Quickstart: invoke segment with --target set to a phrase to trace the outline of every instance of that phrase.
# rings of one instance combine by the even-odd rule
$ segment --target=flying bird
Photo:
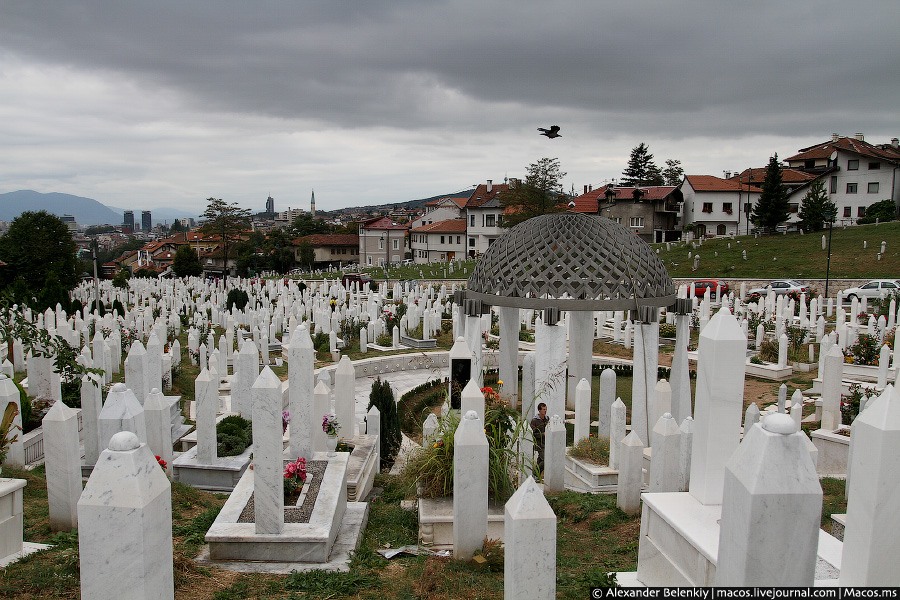
[[[549,129],[543,128],[537,128],[538,131],[542,132],[541,134],[551,139],[561,137],[559,133],[560,127],[557,125],[552,125]]]

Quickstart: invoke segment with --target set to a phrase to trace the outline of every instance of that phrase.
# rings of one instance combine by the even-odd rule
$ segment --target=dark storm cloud
[[[895,100],[900,87],[894,73],[900,48],[896,7],[890,2],[596,2],[490,2],[463,0],[452,2],[3,2],[0,17],[0,48],[18,57],[87,70],[109,72],[147,87],[162,86],[181,91],[196,108],[320,122],[327,127],[388,127],[492,131],[520,125],[522,121],[567,116],[588,134],[727,137],[750,134],[815,135],[896,127]]]

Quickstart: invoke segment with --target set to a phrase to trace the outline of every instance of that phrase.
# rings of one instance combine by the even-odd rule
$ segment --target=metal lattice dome
[[[496,240],[478,262],[467,284],[466,299],[480,300],[490,305],[537,309],[552,308],[563,310],[622,310],[670,306],[675,302],[676,288],[661,260],[646,243],[628,229],[605,217],[568,212],[537,216],[518,225]]]

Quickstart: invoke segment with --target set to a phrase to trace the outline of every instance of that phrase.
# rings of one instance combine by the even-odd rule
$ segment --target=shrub
[[[878,365],[879,355],[881,347],[876,336],[868,334],[860,334],[855,343],[848,348],[845,352],[845,357],[850,358],[854,364],[872,366]]]
[[[761,342],[758,356],[763,361],[777,364],[779,356],[779,344],[774,339],[766,338]]]
[[[239,289],[231,289],[228,293],[226,299],[226,310],[230,312],[234,307],[238,310],[243,310],[249,302],[249,296],[246,291]]]
[[[379,376],[372,384],[369,403],[367,410],[375,406],[380,414],[380,447],[381,469],[390,468],[393,464],[402,441],[402,436],[397,408],[392,389],[387,381],[382,381]]]
[[[573,446],[570,452],[570,456],[582,460],[599,465],[609,465],[609,453],[610,445],[609,438],[605,437],[595,437],[592,433],[590,436],[579,441]]]
[[[123,305],[117,297],[113,302],[112,306],[112,310],[117,312],[119,316],[125,316],[125,309]]]
[[[851,424],[858,415],[862,398],[866,397],[867,401],[877,395],[877,393],[874,388],[862,388],[860,384],[852,384],[849,388],[849,393],[846,395],[842,395],[840,407],[843,424]]]
[[[252,442],[252,423],[248,420],[238,415],[230,415],[218,422],[216,427],[217,445],[217,456],[234,456],[242,454]]]
[[[667,323],[661,323],[659,327],[659,337],[672,338],[676,337],[677,329],[675,324]]]

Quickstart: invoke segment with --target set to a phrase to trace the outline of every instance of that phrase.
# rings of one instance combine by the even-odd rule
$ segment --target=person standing
[[[530,425],[534,439],[534,445],[538,455],[537,467],[538,472],[542,478],[544,466],[545,434],[545,430],[549,419],[547,416],[547,407],[546,403],[542,402],[537,405],[537,412],[531,421]]]

